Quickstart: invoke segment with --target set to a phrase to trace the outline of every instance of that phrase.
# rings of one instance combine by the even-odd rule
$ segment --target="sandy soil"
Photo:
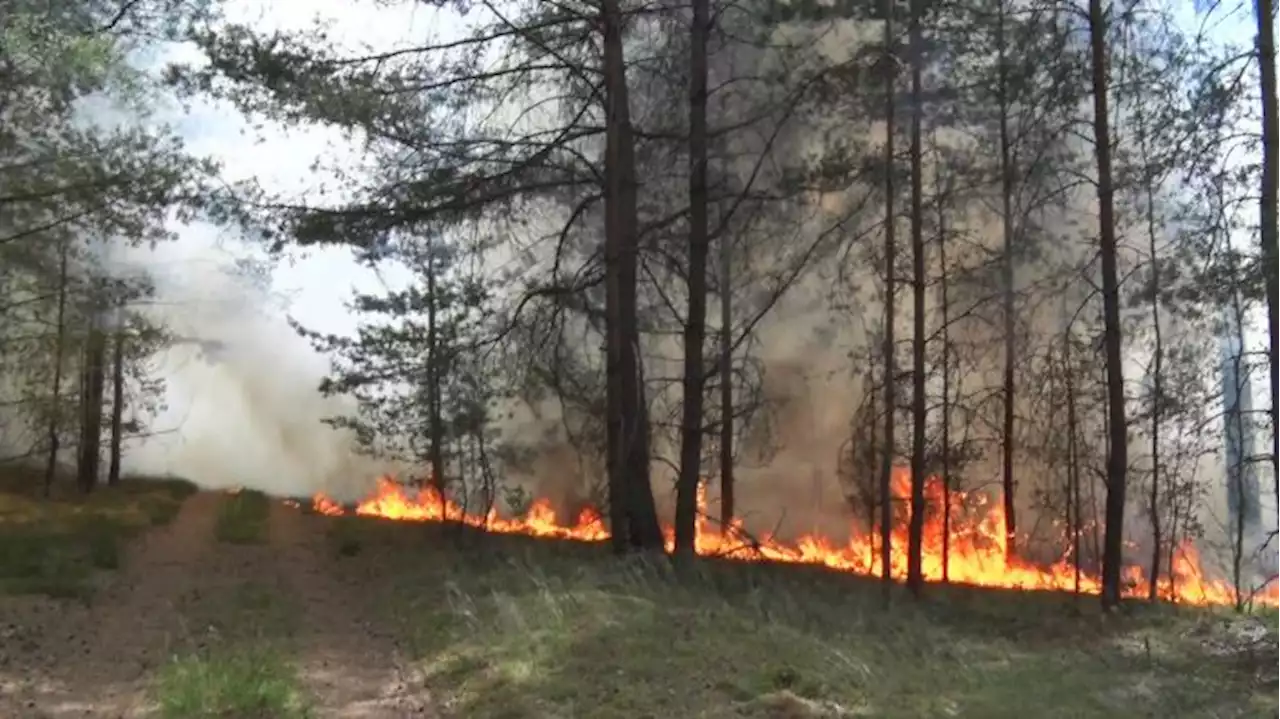
[[[433,716],[427,694],[398,651],[393,634],[379,626],[369,608],[370,592],[361,590],[359,576],[332,572],[318,520],[280,504],[273,505],[268,544],[257,546],[230,546],[216,542],[212,532],[222,494],[200,493],[187,500],[174,521],[143,536],[131,547],[121,570],[113,574],[88,604],[31,597],[0,597],[0,718],[139,717],[154,713],[146,691],[154,671],[171,656],[199,648],[205,633],[184,610],[194,598],[218,596],[220,591],[249,582],[282,596],[300,615],[289,642],[317,716],[383,718]]]

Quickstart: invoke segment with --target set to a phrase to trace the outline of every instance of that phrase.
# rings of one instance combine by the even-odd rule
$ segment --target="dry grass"
[[[335,561],[376,566],[383,577],[387,616],[399,619],[433,691],[452,716],[486,719],[534,717],[678,717],[808,719],[844,717],[1160,717],[1276,716],[1276,617],[1232,618],[1216,613],[1133,606],[1122,616],[1101,616],[1094,601],[1054,595],[933,587],[928,601],[920,605],[895,592],[893,609],[884,611],[879,587],[870,581],[806,568],[704,562],[695,578],[676,582],[663,559],[616,560],[594,547],[343,518],[331,525]],[[1242,622],[1261,624],[1252,645],[1219,652],[1210,640]]]
[[[168,523],[176,514],[183,500],[196,490],[192,484],[175,478],[126,478],[116,487],[101,486],[88,496],[78,492],[67,478],[59,478],[49,499],[43,496],[43,473],[32,468],[10,467],[0,470],[0,592],[45,594],[60,597],[83,597],[92,591],[94,570],[112,570],[119,566],[124,541],[149,527]]]

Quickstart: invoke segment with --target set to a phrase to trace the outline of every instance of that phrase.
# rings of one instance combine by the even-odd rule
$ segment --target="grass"
[[[182,719],[261,717],[275,719],[297,719],[310,716],[310,709],[285,643],[295,630],[298,611],[269,586],[253,582],[243,582],[209,594],[186,596],[180,607],[188,626],[201,628],[199,634],[189,637],[190,648],[161,668],[150,690],[163,718]]]
[[[220,541],[235,544],[259,544],[265,542],[267,537],[270,501],[265,494],[254,490],[242,490],[234,494],[228,495],[221,505],[215,526],[215,536]]]
[[[32,468],[10,467],[0,471],[0,593],[42,594],[54,597],[83,598],[91,595],[95,570],[115,570],[121,562],[123,542],[146,528],[168,523],[175,515],[183,500],[196,490],[193,484],[174,478],[126,478],[116,487],[101,486],[87,496],[75,490],[66,479],[59,478],[49,499],[43,496],[43,472]]]
[[[172,719],[196,719],[218,717],[289,719],[310,716],[298,686],[298,680],[293,666],[279,653],[269,648],[248,647],[230,649],[179,658],[164,666],[159,673],[154,689],[162,716]]]
[[[1216,612],[1134,607],[1120,615],[1102,616],[1091,598],[959,588],[931,587],[929,601],[918,604],[895,592],[893,609],[884,611],[879,586],[866,580],[809,568],[703,562],[694,578],[676,582],[663,559],[613,560],[599,547],[457,533],[446,529],[343,518],[331,525],[334,561],[384,563],[386,615],[399,620],[434,694],[452,716],[481,719],[568,716],[584,719],[614,717],[787,718],[975,716],[987,718],[1276,716],[1276,618],[1230,618]],[[1231,639],[1242,622],[1261,629],[1258,640]]]

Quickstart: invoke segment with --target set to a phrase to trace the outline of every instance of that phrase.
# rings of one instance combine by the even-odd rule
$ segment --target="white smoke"
[[[359,455],[351,433],[330,428],[322,419],[351,410],[348,401],[321,396],[317,389],[328,363],[288,325],[284,307],[278,297],[234,272],[233,258],[194,227],[176,244],[130,258],[153,276],[158,287],[155,299],[140,309],[177,336],[175,344],[153,361],[156,373],[166,384],[163,410],[150,423],[151,434],[126,448],[125,466],[130,472],[179,475],[210,489],[244,485],[278,495],[309,495],[321,489],[347,500],[362,494],[386,466]]]

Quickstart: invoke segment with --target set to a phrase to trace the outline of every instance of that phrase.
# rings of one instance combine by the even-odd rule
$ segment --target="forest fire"
[[[930,509],[924,526],[923,569],[927,581],[942,581],[945,561],[948,581],[968,585],[1034,590],[1078,591],[1088,594],[1100,594],[1101,578],[1085,570],[1078,572],[1069,555],[1047,565],[1024,560],[1008,552],[1003,531],[1002,505],[983,496],[954,491],[950,495],[949,543],[944,543],[943,483],[931,480],[926,487],[926,506]],[[485,515],[469,513],[431,488],[415,492],[388,478],[379,478],[374,494],[354,506],[356,515],[412,522],[456,521],[491,532],[591,542],[606,541],[610,535],[599,512],[589,507],[581,511],[573,524],[560,524],[549,499],[537,499],[522,518],[503,518],[493,509]],[[857,531],[843,544],[818,535],[805,535],[787,543],[769,535],[748,537],[738,519],[728,531],[722,531],[701,511],[695,540],[698,554],[740,561],[764,561],[818,565],[837,571],[879,576],[878,537]],[[1196,548],[1188,541],[1176,550],[1171,563],[1173,579],[1160,577],[1156,591],[1164,599],[1191,605],[1234,605],[1235,593],[1229,582],[1205,577]],[[903,469],[895,474],[894,495],[902,500],[893,535],[891,574],[899,580],[905,579],[907,568],[907,542],[909,473]],[[1126,597],[1146,598],[1150,589],[1149,581],[1139,567],[1129,567],[1124,576]],[[313,508],[322,515],[341,516],[349,510],[323,493],[314,496]],[[1275,581],[1253,599],[1272,606],[1280,603]],[[669,526],[665,530],[668,552],[673,545],[673,532]],[[698,497],[701,510],[706,505],[704,493]]]

